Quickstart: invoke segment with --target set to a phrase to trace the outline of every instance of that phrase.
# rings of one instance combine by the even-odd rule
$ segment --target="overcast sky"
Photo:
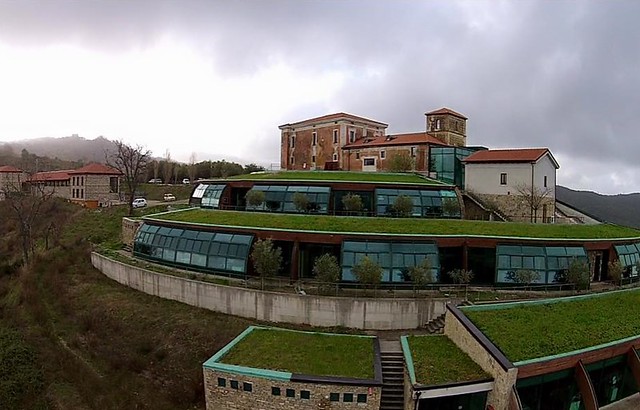
[[[390,133],[424,131],[424,112],[446,106],[468,116],[468,144],[494,148],[549,147],[560,163],[558,184],[606,193],[640,191],[640,139],[636,137],[640,122],[640,1],[336,1],[159,1],[110,1],[0,0],[0,141],[76,134],[91,139],[100,136],[144,145],[160,157],[168,148],[174,158],[186,161],[192,152],[198,152],[198,159],[223,158],[267,164],[279,162],[279,125],[329,113],[343,111],[389,123]]]

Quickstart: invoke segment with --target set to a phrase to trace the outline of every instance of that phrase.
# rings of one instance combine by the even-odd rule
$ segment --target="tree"
[[[454,217],[458,217],[460,214],[460,205],[458,200],[459,199],[455,198],[446,197],[442,199],[442,206],[443,216]]]
[[[125,184],[129,207],[128,214],[133,216],[133,202],[136,190],[143,175],[151,155],[150,151],[145,149],[141,145],[132,146],[125,143],[121,140],[114,141],[115,147],[115,152],[107,152],[107,164],[122,173]]]
[[[189,158],[188,173],[190,181],[193,182],[196,180],[197,170],[196,162],[197,160],[197,156],[195,152],[192,152]]]
[[[415,287],[422,287],[428,283],[432,283],[434,279],[432,272],[431,262],[429,258],[425,257],[418,265],[409,267],[407,270],[408,277],[412,282]]]
[[[357,194],[349,193],[342,197],[342,203],[345,210],[349,215],[357,214],[361,212],[363,208],[363,202],[361,196]]]
[[[301,192],[295,192],[292,199],[294,204],[294,205],[298,211],[303,212],[307,212],[309,209],[310,203],[309,199],[307,195]]]
[[[569,265],[567,270],[566,277],[567,282],[576,285],[576,289],[588,289],[590,282],[590,272],[589,267],[586,261],[577,258],[573,258]]]
[[[514,283],[525,284],[531,284],[540,280],[540,273],[536,271],[527,269],[520,269],[511,272],[507,275],[507,279],[513,281]]]
[[[265,201],[265,192],[260,190],[252,189],[250,190],[249,190],[245,196],[245,199],[248,205],[252,207],[258,207],[262,205]]]
[[[316,258],[313,265],[312,272],[316,279],[317,280],[325,284],[333,284],[340,280],[341,276],[341,269],[337,259],[333,254],[323,254]]]
[[[394,153],[389,160],[387,168],[389,172],[408,172],[412,171],[415,167],[415,161],[413,157],[408,153]]]
[[[414,205],[412,200],[409,196],[403,195],[399,195],[395,200],[393,206],[393,213],[397,216],[404,217],[408,217],[412,215]]]
[[[452,279],[454,283],[459,284],[469,284],[472,280],[474,276],[473,272],[471,270],[459,269],[455,269],[448,272],[448,276]]]
[[[162,181],[166,184],[170,184],[173,173],[173,163],[171,157],[171,155],[169,149],[166,149],[164,158],[163,169],[163,174],[164,180]]]
[[[614,284],[619,285],[621,284],[623,269],[623,268],[619,260],[616,260],[612,262],[609,262],[608,267],[608,272],[609,276],[614,283]]]
[[[256,271],[262,279],[262,286],[264,289],[264,281],[266,277],[276,276],[282,264],[282,251],[280,247],[275,247],[272,240],[269,238],[267,239],[259,239],[254,243],[251,254],[251,258]]]
[[[264,172],[265,170],[265,168],[254,163],[252,163],[244,166],[244,173],[248,173],[247,174],[255,172]]]
[[[515,189],[529,207],[530,213],[530,222],[537,222],[537,217],[538,211],[544,204],[551,193],[551,188],[540,188],[534,185],[522,184],[516,184]]]
[[[357,263],[352,267],[352,273],[360,283],[365,284],[371,285],[375,287],[381,282],[383,269],[379,264],[375,262],[367,256],[366,256]]]

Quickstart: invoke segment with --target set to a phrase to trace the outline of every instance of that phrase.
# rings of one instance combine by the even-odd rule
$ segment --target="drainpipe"
[[[530,216],[531,222],[538,222],[533,220],[534,217],[533,212],[533,201],[535,192],[534,189],[534,168],[535,164],[533,161],[531,164],[531,188],[530,209]]]

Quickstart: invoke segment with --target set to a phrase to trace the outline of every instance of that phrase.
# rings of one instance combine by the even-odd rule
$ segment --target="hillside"
[[[41,138],[4,143],[0,148],[5,149],[10,149],[15,154],[19,155],[24,148],[31,153],[40,156],[46,156],[52,158],[57,158],[68,161],[80,161],[84,163],[93,162],[104,162],[105,155],[105,151],[109,150],[114,151],[114,143],[102,136],[92,140],[73,135],[74,136],[59,138]]]
[[[561,186],[557,186],[556,191],[556,199],[577,209],[602,221],[636,228],[640,228],[640,197],[640,193],[611,195],[604,195],[589,191],[580,191],[574,190]]]

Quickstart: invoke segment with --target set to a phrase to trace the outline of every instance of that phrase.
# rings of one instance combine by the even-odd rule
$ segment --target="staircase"
[[[404,359],[399,339],[394,340],[381,340],[381,355],[383,382],[380,410],[404,410]]]
[[[435,318],[428,322],[425,327],[428,333],[433,334],[442,334],[444,331],[445,321],[445,317],[446,313],[443,313]]]

